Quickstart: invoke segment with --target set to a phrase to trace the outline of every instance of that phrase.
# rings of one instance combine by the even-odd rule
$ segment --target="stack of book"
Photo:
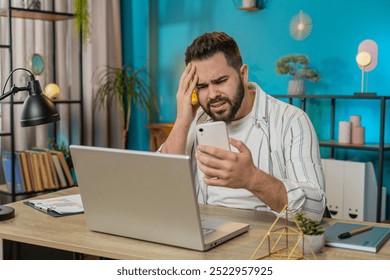
[[[36,147],[29,150],[21,151],[17,151],[15,154],[15,193],[21,193],[36,192],[61,188],[71,186],[75,184],[69,167],[63,153],[59,151]],[[12,192],[11,177],[12,172],[11,163],[11,156],[10,152],[3,152],[1,156],[2,158],[2,163],[8,191]]]

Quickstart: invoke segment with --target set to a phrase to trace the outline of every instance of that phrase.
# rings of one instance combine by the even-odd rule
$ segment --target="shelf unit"
[[[325,147],[330,148],[330,157],[333,158],[335,149],[350,149],[359,150],[374,151],[378,153],[378,166],[377,177],[378,187],[377,198],[376,221],[380,222],[381,218],[383,174],[384,152],[390,150],[390,144],[384,144],[385,132],[385,126],[386,104],[389,99],[390,101],[390,96],[362,95],[357,96],[353,95],[352,96],[338,95],[273,95],[273,97],[280,99],[287,99],[289,104],[293,104],[293,99],[299,99],[301,102],[301,109],[306,112],[306,103],[308,99],[329,99],[331,108],[330,115],[330,141],[319,141],[320,147]],[[342,99],[369,100],[375,100],[379,102],[380,108],[379,138],[377,143],[366,143],[362,145],[352,144],[340,144],[335,139],[335,127],[336,101]]]
[[[258,7],[247,7],[249,8],[245,7],[240,7],[239,10],[246,11],[258,11],[262,9]]]
[[[52,1],[52,11],[27,9],[15,7],[12,6],[11,0],[8,0],[8,7],[0,7],[0,17],[8,17],[8,28],[9,40],[8,44],[4,44],[0,45],[0,49],[9,49],[9,54],[10,74],[13,69],[13,60],[12,31],[12,18],[26,19],[48,21],[52,22],[53,28],[53,42],[52,40],[53,48],[53,55],[52,59],[53,67],[53,82],[56,83],[56,36],[56,29],[55,24],[57,21],[70,20],[74,18],[74,14],[69,13],[57,12],[55,10],[55,0]],[[0,137],[10,137],[11,166],[12,192],[0,191],[0,195],[10,195],[13,202],[16,201],[16,197],[20,195],[27,195],[32,193],[16,193],[15,178],[15,142],[14,137],[15,133],[14,122],[14,105],[24,104],[21,102],[15,102],[12,94],[7,101],[1,103],[6,104],[10,104],[10,131],[0,131]],[[70,105],[75,104],[79,105],[80,123],[80,142],[84,143],[83,134],[83,79],[82,74],[83,70],[82,59],[82,37],[80,31],[79,38],[79,65],[80,73],[79,77],[80,83],[80,92],[78,100],[65,100],[53,101],[57,105],[66,104]],[[54,122],[54,139],[56,139],[57,128]],[[11,76],[10,80],[10,84],[13,84],[13,79]]]
[[[60,20],[66,20],[74,18],[74,14],[67,13],[53,12],[55,11],[33,10],[21,8],[18,8],[10,6],[10,8],[0,9],[0,16],[4,17],[8,17],[10,11],[11,18],[19,18],[28,19],[39,20],[52,21],[54,22]]]

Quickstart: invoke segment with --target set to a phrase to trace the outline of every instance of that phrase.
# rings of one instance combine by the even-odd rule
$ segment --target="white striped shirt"
[[[256,95],[252,112],[242,120],[232,122],[230,129],[231,137],[243,141],[251,151],[254,164],[260,169],[282,181],[287,191],[289,208],[292,212],[305,211],[307,217],[312,219],[321,220],[326,204],[326,199],[324,193],[324,179],[317,136],[310,120],[305,112],[298,108],[269,96],[256,83],[250,83],[250,89],[255,91]],[[196,144],[196,124],[212,121],[200,108],[191,126],[187,139],[187,154],[192,155],[193,163],[193,171],[195,175],[199,203],[220,205],[231,207],[272,211],[269,207],[247,190],[230,188],[207,186],[202,179],[203,175],[197,167],[197,163],[194,156]]]

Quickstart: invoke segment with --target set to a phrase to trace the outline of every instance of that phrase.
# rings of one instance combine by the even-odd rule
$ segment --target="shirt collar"
[[[255,123],[262,122],[268,122],[267,98],[267,94],[260,88],[260,86],[253,82],[249,82],[249,90],[251,90],[255,91],[255,100],[253,106],[252,112],[251,113]]]

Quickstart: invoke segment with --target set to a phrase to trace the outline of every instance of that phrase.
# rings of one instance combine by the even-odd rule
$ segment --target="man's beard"
[[[241,106],[243,98],[244,98],[245,92],[244,86],[241,79],[239,83],[236,90],[236,94],[233,100],[226,97],[218,96],[216,98],[209,100],[205,108],[201,104],[202,109],[211,117],[213,121],[223,121],[229,124],[233,121],[238,111]],[[221,110],[217,112],[211,110],[211,105],[218,102],[225,102],[229,105],[227,110]]]

